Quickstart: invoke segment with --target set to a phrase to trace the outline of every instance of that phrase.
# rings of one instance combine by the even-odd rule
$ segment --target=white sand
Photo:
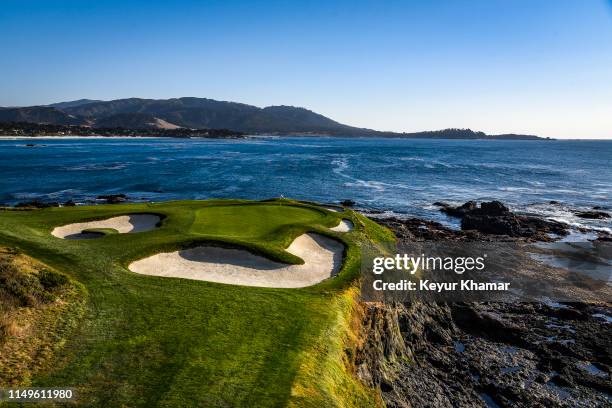
[[[204,246],[186,250],[158,254],[134,262],[128,267],[131,271],[141,274],[169,277],[177,277],[238,285],[281,288],[299,288],[313,285],[336,274],[341,266],[344,247],[341,242],[316,234],[307,233],[297,237],[286,250],[304,260],[304,265],[291,265],[275,262],[261,256],[253,254],[245,250]]]
[[[91,233],[83,232],[83,230],[95,228],[111,228],[116,230],[120,233],[134,233],[148,231],[154,229],[160,221],[160,217],[152,214],[133,214],[110,218],[105,220],[99,220],[88,222],[70,224],[58,227],[52,231],[52,235],[64,239],[88,239],[100,237],[102,234]]]
[[[338,225],[335,227],[329,229],[336,232],[347,232],[352,230],[354,226],[352,222],[351,221],[346,219],[342,219]]]

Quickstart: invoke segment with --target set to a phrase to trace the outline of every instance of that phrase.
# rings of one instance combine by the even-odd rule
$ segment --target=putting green
[[[278,230],[288,226],[298,226],[307,227],[314,224],[327,225],[334,217],[327,216],[327,212],[310,207],[301,207],[284,204],[257,203],[259,204],[231,206],[213,206],[201,209],[196,212],[196,219],[192,228],[191,232],[217,236],[222,236],[246,238],[266,238],[275,240],[279,237],[275,234]]]
[[[0,246],[16,248],[73,278],[85,288],[85,311],[79,326],[45,367],[24,380],[24,386],[68,386],[76,388],[81,406],[180,407],[198,406],[374,406],[379,401],[375,391],[365,387],[355,378],[346,353],[354,348],[351,324],[357,291],[356,282],[359,275],[360,245],[366,241],[381,243],[394,240],[390,232],[354,212],[333,213],[316,206],[287,200],[267,202],[235,200],[212,200],[58,208],[26,211],[0,210]],[[346,249],[342,266],[337,276],[307,288],[276,289],[230,285],[185,279],[139,275],[126,269],[131,262],[151,255],[208,244],[243,248],[277,261],[300,264],[300,259],[284,250],[295,238],[311,231],[342,241]],[[138,213],[160,214],[164,218],[159,228],[135,234],[110,234],[98,239],[82,240],[63,240],[50,235],[53,228],[72,223],[92,221]],[[350,232],[337,233],[329,230],[342,218],[349,219],[355,226]]]

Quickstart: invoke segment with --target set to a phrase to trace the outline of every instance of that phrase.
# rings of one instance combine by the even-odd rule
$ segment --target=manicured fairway
[[[25,211],[0,211],[0,246],[14,247],[83,283],[86,293],[86,310],[81,324],[55,358],[50,370],[35,374],[31,386],[75,386],[83,406],[228,406],[371,406],[376,403],[376,393],[364,387],[353,377],[346,351],[352,349],[350,323],[357,291],[355,284],[359,274],[359,243],[367,241],[378,243],[394,239],[390,232],[353,212],[335,213],[316,206],[286,200],[262,202],[218,200],[62,208]],[[159,252],[191,247],[204,243],[242,247],[279,261],[299,264],[301,260],[283,250],[293,239],[306,232],[315,232],[342,240],[346,247],[344,264],[338,276],[304,289],[278,289],[247,287],[134,274],[125,268],[130,262]],[[160,227],[151,231],[129,234],[110,234],[97,239],[64,240],[51,236],[50,231],[56,226],[135,213],[159,214],[163,219]],[[345,233],[329,231],[342,218],[351,220],[355,228]]]

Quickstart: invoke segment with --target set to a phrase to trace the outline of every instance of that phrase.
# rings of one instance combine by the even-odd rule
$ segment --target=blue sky
[[[107,1],[2,0],[0,10],[0,106],[31,105],[84,98],[109,99],[128,97],[159,98],[194,96],[242,102],[262,106],[285,104],[303,106],[347,124],[384,130],[413,131],[465,126],[491,133],[514,132],[573,138],[612,138],[612,2],[603,0],[565,1],[366,1]]]

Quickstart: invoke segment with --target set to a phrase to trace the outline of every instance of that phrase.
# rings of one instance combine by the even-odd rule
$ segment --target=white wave
[[[21,192],[17,193],[9,194],[14,198],[19,200],[30,199],[39,198],[41,195],[41,193],[31,192]]]
[[[570,189],[553,189],[555,190],[550,190],[547,192],[552,193],[557,193],[575,195],[583,195],[583,192],[581,191]]]
[[[407,218],[405,214],[398,213],[391,210],[386,210],[381,212],[375,211],[377,212],[371,212],[366,209],[362,210],[359,211],[367,216],[367,217],[372,218],[398,218],[402,219],[403,218]]]
[[[353,182],[348,182],[344,183],[345,186],[350,187],[362,187],[366,188],[373,189],[380,192],[385,191],[385,183],[374,181],[356,180]]]
[[[404,161],[411,162],[426,163],[422,166],[431,169],[438,167],[449,168],[455,169],[453,168],[464,168],[466,167],[457,164],[453,164],[438,160],[434,160],[430,158],[425,158],[413,156],[409,156],[405,157],[400,157],[397,161]]]
[[[401,157],[397,160],[406,161],[421,161],[419,162],[425,161],[425,159],[421,157],[407,156],[409,157]]]
[[[533,193],[534,191],[533,189],[525,187],[515,187],[507,186],[505,187],[498,187],[498,190],[502,191],[511,192],[524,192]]]
[[[291,146],[307,148],[324,148],[332,146],[330,145],[313,144],[293,143],[289,143],[285,142],[284,141],[283,146]]]
[[[129,163],[91,163],[87,164],[69,167],[66,168],[67,171],[89,171],[112,170],[119,170],[128,167]]]
[[[545,186],[545,183],[537,181],[535,181],[525,180],[524,182],[530,185],[537,187],[541,187]]]
[[[332,170],[333,172],[342,176],[347,177],[343,172],[345,170],[349,167],[348,162],[346,157],[339,157],[341,158],[333,159],[331,163],[334,167],[335,166]]]
[[[77,189],[64,189],[66,190],[61,190],[46,194],[47,198],[62,198],[69,195],[73,195],[82,193],[82,191]]]

